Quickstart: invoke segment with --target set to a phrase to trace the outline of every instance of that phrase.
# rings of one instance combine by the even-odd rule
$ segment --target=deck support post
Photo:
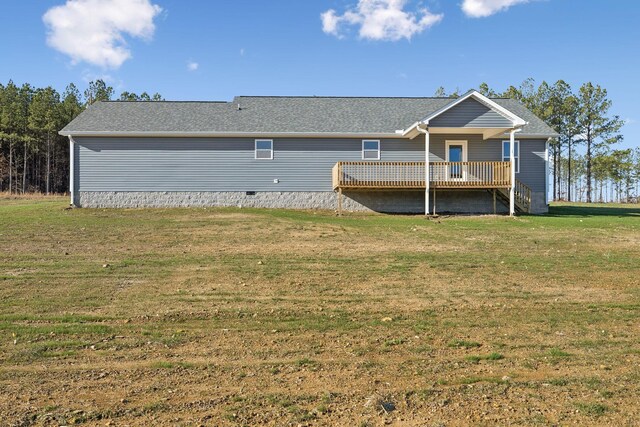
[[[509,146],[510,162],[510,180],[509,203],[509,215],[514,217],[515,213],[515,156],[515,137],[516,129],[512,129],[510,132],[510,142]]]
[[[436,215],[436,189],[434,186],[433,193],[433,215]]]
[[[493,194],[493,214],[496,215],[497,213],[497,206],[496,201],[497,203],[496,197],[497,199],[496,191],[498,191],[494,188],[492,192]]]
[[[342,216],[342,189],[343,188],[339,187],[338,192],[338,215],[341,216]]]

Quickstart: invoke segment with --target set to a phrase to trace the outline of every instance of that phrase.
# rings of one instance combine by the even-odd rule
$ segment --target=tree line
[[[612,102],[608,99],[607,90],[590,82],[582,84],[575,92],[567,82],[559,80],[552,84],[544,81],[537,86],[533,78],[528,78],[517,87],[512,85],[502,92],[490,88],[488,84],[482,83],[478,90],[487,97],[503,97],[517,99],[554,129],[560,136],[550,141],[550,157],[552,168],[553,200],[583,201],[637,201],[639,194],[638,190],[640,178],[640,149],[630,150],[614,149],[615,145],[624,139],[620,131],[625,122],[619,117],[610,113]],[[449,94],[441,87],[436,90],[435,96],[448,96],[454,98],[459,96],[459,89]],[[617,189],[609,192],[604,189]]]
[[[609,201],[637,201],[640,194],[640,149],[615,149],[615,144],[623,140],[620,130],[624,123],[619,117],[610,114],[611,102],[608,98],[606,89],[588,82],[575,91],[563,79],[551,84],[544,81],[536,86],[534,79],[527,79],[518,86],[510,86],[500,93],[482,82],[478,91],[489,97],[507,97],[517,99],[557,131],[560,136],[550,141],[553,199],[558,200]],[[116,98],[115,89],[101,80],[89,82],[83,93],[71,82],[61,94],[51,87],[35,88],[27,83],[20,86],[11,81],[4,85],[0,83],[0,192],[19,193],[35,192],[50,193],[62,193],[68,191],[69,164],[69,146],[67,137],[58,136],[58,131],[94,102],[111,100],[132,101],[163,101],[161,94],[123,92]],[[460,95],[458,90],[448,93],[441,86],[434,95],[454,98]]]
[[[633,149],[618,149],[596,154],[593,159],[592,170],[593,191],[592,198],[593,202],[610,202],[639,203],[640,187],[640,147]],[[559,169],[561,174],[559,181],[558,192],[561,199],[567,199],[570,193],[574,201],[586,201],[587,179],[586,170],[587,172],[586,154],[574,154],[571,163],[571,169],[569,169],[568,157],[564,157],[560,159],[561,164]],[[572,170],[572,177],[569,181],[568,170]]]
[[[36,88],[28,83],[18,86],[11,80],[5,85],[0,83],[0,192],[18,193],[39,192],[48,194],[67,192],[69,183],[69,146],[68,139],[59,135],[58,131],[76,117],[89,105],[97,101],[114,100],[116,90],[101,80],[91,81],[82,94],[75,84],[69,84],[61,94],[52,87]],[[139,95],[128,92],[122,92],[118,100],[127,101],[158,101],[163,100],[160,94],[149,95],[145,92]]]

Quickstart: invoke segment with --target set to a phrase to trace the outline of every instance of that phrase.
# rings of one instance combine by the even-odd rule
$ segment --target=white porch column
[[[69,136],[69,183],[70,201],[70,205],[74,206],[74,174],[75,176],[74,169],[74,144],[73,137]]]
[[[430,213],[430,201],[429,197],[430,183],[430,161],[429,157],[430,149],[430,137],[428,129],[425,129],[425,214],[427,217]]]
[[[510,188],[510,198],[509,196],[510,204],[510,216],[515,216],[515,154],[515,134],[516,130],[514,129],[510,131],[510,143],[509,147],[510,151]]]

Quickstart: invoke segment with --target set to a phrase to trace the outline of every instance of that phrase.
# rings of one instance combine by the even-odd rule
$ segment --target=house
[[[548,141],[557,133],[517,101],[510,99],[489,99],[474,90],[456,98],[290,97],[237,97],[231,102],[99,102],[90,106],[59,133],[70,138],[71,160],[71,204],[82,207],[240,206],[247,207],[312,208],[417,213],[463,212],[467,213],[522,212],[542,213],[547,211]]]

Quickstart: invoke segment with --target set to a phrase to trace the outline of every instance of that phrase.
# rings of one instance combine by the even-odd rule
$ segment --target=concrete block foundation
[[[94,208],[189,207],[239,207],[337,210],[338,202],[338,194],[332,191],[320,192],[102,192],[81,192],[76,194],[76,205],[80,207]],[[424,191],[344,191],[343,196],[343,211],[371,211],[387,213],[398,213],[419,214],[424,213]],[[430,194],[431,212],[435,208],[435,213],[470,213],[489,214],[493,213],[493,198],[491,192],[486,190],[439,190],[433,197],[433,190]],[[533,193],[533,213],[547,213],[547,207],[543,193]],[[498,200],[497,205],[497,213],[508,213],[508,208]]]

